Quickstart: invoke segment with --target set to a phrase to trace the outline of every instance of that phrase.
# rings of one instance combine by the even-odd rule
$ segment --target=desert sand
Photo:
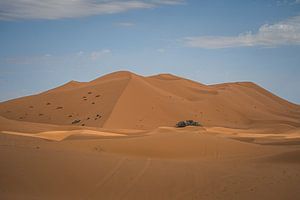
[[[287,101],[250,82],[242,82],[211,85],[206,85],[169,74],[162,74],[146,77],[129,72],[123,71],[109,74],[89,82],[79,82],[73,81],[54,89],[35,95],[20,98],[0,103],[0,199],[157,199],[280,199],[300,199],[300,106]],[[201,122],[202,126],[196,127],[174,128],[177,121],[191,119]]]

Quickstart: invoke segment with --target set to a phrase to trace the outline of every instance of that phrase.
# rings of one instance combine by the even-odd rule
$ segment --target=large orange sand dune
[[[140,76],[129,72],[122,71],[106,75],[90,82],[78,82],[72,81],[64,85],[40,94],[21,98],[0,103],[0,115],[9,119],[24,121],[64,125],[70,125],[77,120],[81,120],[74,125],[82,126],[112,128],[150,129],[162,126],[173,126],[178,120],[191,119],[197,120],[206,126],[218,126],[236,128],[249,128],[259,126],[266,126],[274,124],[283,124],[295,127],[300,127],[300,106],[293,104],[274,95],[253,83],[248,82],[232,83],[213,85],[205,85],[169,74],[163,74],[147,77]]]

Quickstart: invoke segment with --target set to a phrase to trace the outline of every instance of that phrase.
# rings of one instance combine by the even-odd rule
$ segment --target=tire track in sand
[[[87,194],[86,198],[83,199],[87,199],[87,200],[91,198],[96,192],[100,191],[103,186],[118,172],[125,160],[124,156],[123,158],[119,159],[119,161],[117,163],[110,172],[105,175],[104,178],[100,179],[95,186],[95,189],[88,194]]]
[[[145,173],[149,167],[151,163],[152,159],[151,158],[147,158],[143,167],[137,174],[133,180],[129,183],[126,189],[120,196],[121,197],[117,199],[122,199],[126,198],[126,196],[130,191],[133,187],[140,179]]]

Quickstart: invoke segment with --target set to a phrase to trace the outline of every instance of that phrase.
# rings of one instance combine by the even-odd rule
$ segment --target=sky
[[[294,103],[300,104],[300,0],[171,0],[36,0],[0,0],[0,101],[4,101],[22,96],[34,94],[59,86],[71,80],[84,81],[89,81],[108,73],[120,70],[127,70],[144,76],[162,73],[170,73],[197,81],[206,84],[212,84],[226,82],[251,81],[256,83],[277,95]]]

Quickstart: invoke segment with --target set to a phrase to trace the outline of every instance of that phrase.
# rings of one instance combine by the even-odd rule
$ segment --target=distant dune
[[[206,85],[169,74],[163,74],[147,77],[140,76],[126,71],[120,71],[99,78],[89,82],[80,82],[72,81],[66,84],[40,94],[20,98],[0,103],[0,115],[8,119],[22,121],[60,125],[70,125],[107,128],[152,129],[161,126],[174,126],[178,121],[188,119],[196,120],[206,126],[218,126],[234,128],[249,128],[259,126],[271,126],[275,124],[282,124],[294,127],[300,127],[300,107],[276,96],[255,84],[250,82],[242,82],[211,85]]]

